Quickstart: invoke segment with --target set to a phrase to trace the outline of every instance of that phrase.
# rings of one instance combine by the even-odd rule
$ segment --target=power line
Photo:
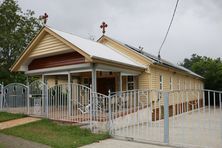
[[[169,25],[165,36],[163,41],[159,49],[158,53],[158,57],[160,60],[160,53],[163,46],[166,40],[170,29],[175,15],[176,11],[179,1],[180,0],[177,0],[174,10],[173,15],[172,17]]]

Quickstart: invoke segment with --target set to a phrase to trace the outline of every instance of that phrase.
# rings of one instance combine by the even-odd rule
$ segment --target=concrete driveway
[[[95,143],[81,147],[82,148],[168,148],[170,147],[156,145],[150,144],[140,143],[136,142],[128,141],[113,139],[106,139],[108,140],[104,140],[97,143]]]

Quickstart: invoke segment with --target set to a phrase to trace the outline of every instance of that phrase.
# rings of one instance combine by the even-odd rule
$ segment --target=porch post
[[[119,91],[122,92],[122,73],[120,71],[119,80]]]
[[[68,72],[68,116],[72,115],[71,114],[71,79],[70,72]]]
[[[42,82],[45,83],[45,76],[46,75],[42,74]]]
[[[96,66],[94,62],[92,65],[92,88],[93,92],[96,92],[97,91],[97,87],[96,80],[97,80],[96,73]]]
[[[96,78],[97,80],[96,75],[96,66],[94,62],[92,65],[92,102],[90,102],[90,106],[92,107],[92,113],[94,117],[96,114],[96,110],[97,102],[96,98],[97,100],[96,96],[97,88],[96,84],[97,86],[96,82]]]

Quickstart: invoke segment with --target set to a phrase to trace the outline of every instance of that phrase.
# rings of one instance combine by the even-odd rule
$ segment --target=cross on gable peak
[[[44,26],[47,22],[48,18],[48,14],[46,13],[44,13],[44,15],[39,16],[39,18],[42,22],[43,21]]]
[[[102,28],[102,32],[104,35],[106,31],[105,30],[106,27],[107,29],[108,25],[103,21],[101,25],[100,26],[101,30]]]

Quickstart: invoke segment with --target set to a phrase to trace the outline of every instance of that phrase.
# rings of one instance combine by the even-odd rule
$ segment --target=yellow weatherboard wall
[[[172,78],[172,90],[196,89],[200,89],[203,88],[203,83],[202,79],[177,69],[160,65],[155,65],[152,60],[126,47],[120,43],[106,36],[103,36],[97,41],[116,50],[130,58],[134,61],[135,61],[147,66],[147,69],[138,76],[138,89],[148,89],[159,90],[160,88],[160,75],[164,76],[163,77],[163,90],[168,91],[170,90],[170,78]],[[125,88],[125,86],[122,87]]]
[[[47,33],[42,39],[39,43],[32,51],[29,56],[32,57],[43,55],[46,55],[51,54],[55,52],[59,52],[63,51],[61,52],[68,51],[73,51],[73,50],[62,42],[58,40],[58,39]]]

